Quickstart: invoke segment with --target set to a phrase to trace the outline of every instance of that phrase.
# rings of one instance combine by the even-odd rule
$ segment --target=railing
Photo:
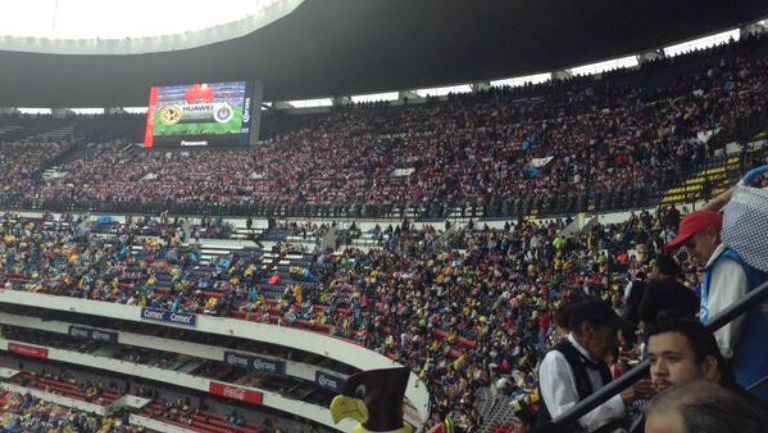
[[[314,204],[280,205],[266,204],[238,205],[220,204],[209,202],[183,205],[161,202],[82,202],[74,203],[57,200],[50,200],[43,202],[31,201],[22,195],[0,197],[0,207],[5,209],[68,212],[120,213],[149,215],[164,212],[179,216],[188,215],[245,216],[270,218],[377,219],[408,219],[421,221],[466,218],[479,219],[509,219],[534,215],[552,217],[571,215],[581,212],[639,208],[656,204],[656,195],[646,188],[637,187],[627,189],[598,191],[547,197],[525,197],[513,199],[493,199],[484,203],[458,203],[447,205],[440,203],[410,204]]]
[[[535,433],[567,433],[579,430],[574,428],[574,424],[582,417],[614,396],[620,393],[648,375],[650,362],[647,358],[619,379],[605,386],[561,415],[555,418],[549,423],[536,429]],[[754,307],[768,301],[768,282],[766,282],[733,305],[716,316],[706,327],[709,331],[714,332],[731,322]],[[763,384],[768,378],[764,378],[751,386],[751,390]]]

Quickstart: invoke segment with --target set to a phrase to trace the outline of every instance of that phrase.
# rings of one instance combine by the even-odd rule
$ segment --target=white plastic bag
[[[768,166],[763,166],[749,172],[737,186],[731,199],[725,208],[722,235],[723,243],[737,252],[748,264],[761,271],[768,272],[768,189],[761,189],[750,186],[758,177],[768,173]]]

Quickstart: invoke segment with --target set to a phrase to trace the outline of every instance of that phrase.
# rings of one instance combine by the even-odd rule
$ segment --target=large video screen
[[[157,146],[198,146],[221,145],[248,145],[251,125],[251,102],[253,87],[251,82],[233,82],[201,83],[189,85],[182,85],[155,87],[151,88],[145,139],[145,148],[151,148]]]

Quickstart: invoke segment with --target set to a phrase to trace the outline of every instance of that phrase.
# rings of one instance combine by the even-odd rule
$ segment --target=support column
[[[572,78],[572,73],[570,69],[563,69],[561,70],[556,70],[552,72],[552,79],[555,80],[566,80]]]
[[[645,63],[659,59],[664,58],[665,54],[663,48],[659,48],[659,49],[643,52],[638,55],[638,59],[639,65],[643,65]]]
[[[74,112],[68,109],[62,108],[52,108],[51,110],[51,114],[53,118],[61,119],[69,117],[74,115]]]
[[[485,91],[491,89],[491,86],[490,81],[482,81],[478,82],[475,82],[470,85],[473,92],[477,93],[478,92]]]
[[[740,28],[740,38],[745,38],[750,36],[759,34],[767,32],[768,30],[767,24],[762,23],[758,22],[756,23],[752,23]]]
[[[408,90],[400,90],[398,96],[399,100],[404,102],[423,99],[418,94],[412,91]]]
[[[332,102],[333,106],[340,106],[349,105],[353,103],[350,96],[337,96],[332,98]]]

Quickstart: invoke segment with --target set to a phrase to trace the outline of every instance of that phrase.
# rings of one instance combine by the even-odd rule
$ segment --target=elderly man
[[[605,360],[617,348],[618,342],[617,334],[625,325],[610,305],[601,300],[589,298],[572,304],[568,309],[571,334],[546,355],[539,368],[539,374],[541,393],[544,404],[541,410],[543,420],[557,417],[611,381],[611,375]],[[622,425],[626,419],[626,406],[637,399],[650,395],[650,381],[645,380],[611,399],[580,419],[579,424],[588,432],[607,432],[624,431]]]

